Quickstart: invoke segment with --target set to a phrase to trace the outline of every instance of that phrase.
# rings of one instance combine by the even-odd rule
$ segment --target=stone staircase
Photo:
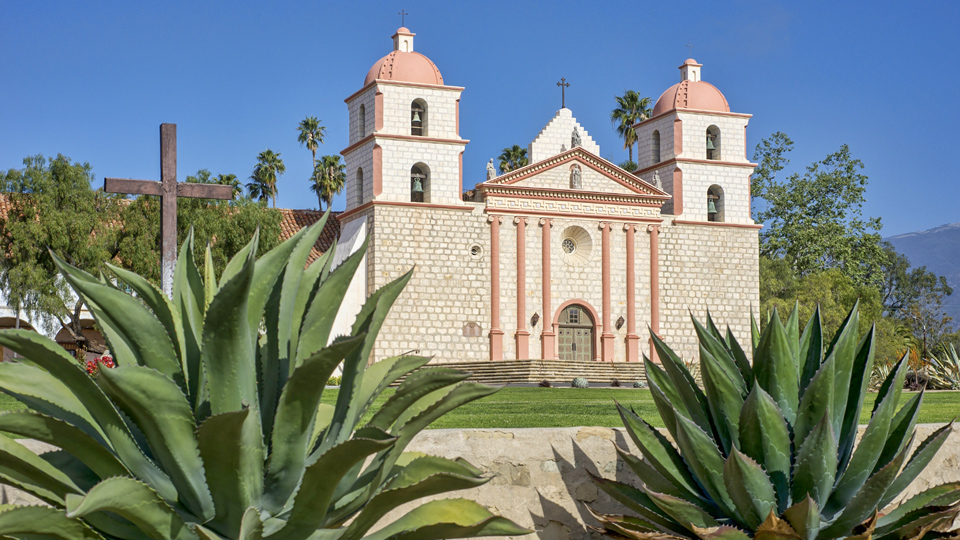
[[[630,387],[634,382],[644,380],[644,365],[640,363],[610,362],[579,362],[555,360],[511,360],[494,362],[485,361],[477,362],[464,362],[436,364],[472,373],[470,380],[494,385],[511,384],[536,384],[543,380],[549,381],[555,386],[568,386],[575,377],[585,377],[591,385],[608,386],[614,380],[618,380],[624,387]]]

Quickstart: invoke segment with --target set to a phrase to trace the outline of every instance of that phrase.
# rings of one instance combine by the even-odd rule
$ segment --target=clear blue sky
[[[405,24],[416,34],[415,48],[435,61],[447,83],[466,87],[461,100],[461,135],[471,140],[464,157],[465,189],[483,178],[485,162],[509,144],[527,145],[561,105],[556,80],[569,79],[567,105],[600,145],[603,157],[619,162],[627,157],[608,120],[615,96],[630,88],[654,99],[680,78],[677,67],[690,55],[685,44],[694,44],[692,56],[704,65],[702,77],[723,91],[734,111],[754,114],[747,132],[749,147],[776,130],[787,132],[796,143],[791,166],[797,170],[848,143],[870,178],[865,215],[883,217],[884,237],[960,220],[960,178],[954,161],[960,154],[960,74],[960,2],[725,2],[598,2],[283,2],[19,2],[0,0],[0,169],[19,167],[25,155],[61,153],[92,165],[99,184],[104,176],[159,178],[159,123],[178,123],[180,179],[202,168],[247,179],[261,150],[280,151],[288,170],[278,183],[280,207],[317,208],[316,198],[307,190],[311,154],[296,142],[296,126],[306,115],[318,116],[329,131],[319,154],[336,154],[347,145],[345,98],[359,88],[369,67],[390,50],[401,7],[410,13]]]

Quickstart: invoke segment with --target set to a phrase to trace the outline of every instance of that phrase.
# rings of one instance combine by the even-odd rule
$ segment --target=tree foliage
[[[261,201],[273,199],[273,208],[276,208],[277,182],[279,178],[286,170],[285,165],[278,152],[276,153],[269,149],[258,154],[258,163],[254,168],[253,173],[250,178],[251,181],[247,184],[248,193],[250,197]]]
[[[320,160],[315,162],[310,190],[318,196],[319,209],[324,210],[323,205],[326,204],[326,209],[330,209],[334,195],[339,194],[343,189],[345,182],[345,166],[339,155],[324,155]]]
[[[529,160],[527,154],[527,149],[523,148],[518,145],[514,145],[511,147],[504,148],[498,159],[499,163],[500,175],[525,166],[529,164]]]
[[[617,106],[611,113],[611,120],[618,135],[624,142],[624,149],[628,150],[629,162],[633,162],[633,147],[637,142],[637,136],[634,126],[638,123],[650,117],[651,111],[650,107],[651,97],[641,97],[639,93],[633,90],[626,90],[623,96],[615,96]]]

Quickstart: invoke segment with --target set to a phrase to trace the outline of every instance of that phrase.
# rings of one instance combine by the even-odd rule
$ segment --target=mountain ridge
[[[908,258],[912,267],[926,266],[927,270],[946,277],[948,283],[955,292],[944,301],[944,311],[954,319],[953,324],[956,329],[960,324],[960,222],[954,222],[924,230],[892,236],[885,239],[891,243],[897,251]]]

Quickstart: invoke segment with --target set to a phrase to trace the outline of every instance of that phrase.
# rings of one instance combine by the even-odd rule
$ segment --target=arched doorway
[[[587,362],[594,360],[594,331],[595,323],[588,309],[578,304],[571,304],[563,309],[559,316],[557,338],[559,359],[568,361]]]

